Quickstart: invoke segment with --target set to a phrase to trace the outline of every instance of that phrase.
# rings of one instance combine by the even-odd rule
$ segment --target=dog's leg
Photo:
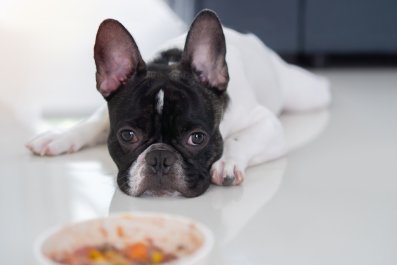
[[[51,131],[46,132],[37,136],[28,142],[25,146],[34,154],[44,156],[53,156],[65,153],[70,153],[75,152],[85,147],[93,146],[104,142],[105,144],[109,130],[109,120],[106,106],[103,106],[87,119],[79,123],[73,127],[63,132]]]
[[[224,142],[224,151],[221,159],[213,164],[211,172],[211,178],[213,183],[219,185],[239,185],[243,180],[246,167],[275,159],[286,153],[286,147],[283,129],[281,123],[275,115],[267,110],[260,119],[256,119],[252,125],[227,137]]]

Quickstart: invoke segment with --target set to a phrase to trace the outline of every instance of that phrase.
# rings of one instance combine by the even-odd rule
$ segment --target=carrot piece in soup
[[[127,245],[127,249],[126,254],[128,258],[134,260],[147,261],[148,259],[148,250],[147,246],[143,243],[135,243],[128,246]]]

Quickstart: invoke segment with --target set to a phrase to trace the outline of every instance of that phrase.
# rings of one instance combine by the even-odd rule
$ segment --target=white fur
[[[230,80],[227,90],[230,97],[230,105],[225,114],[220,126],[221,131],[224,141],[224,151],[220,160],[215,163],[212,168],[212,179],[215,184],[222,185],[225,178],[234,177],[233,184],[239,184],[243,181],[239,173],[244,172],[246,167],[278,158],[287,152],[282,125],[277,116],[282,111],[305,111],[327,106],[331,100],[328,81],[301,68],[286,63],[273,51],[263,44],[254,34],[241,34],[231,29],[224,28],[227,48],[226,60],[228,65]],[[174,47],[183,48],[186,34],[165,44],[160,50]]]
[[[146,152],[144,152],[138,156],[137,160],[133,163],[129,169],[128,184],[129,188],[130,188],[128,192],[129,194],[134,195],[138,194],[141,186],[144,180],[143,170],[145,167],[145,163],[144,159],[146,155]]]
[[[162,89],[158,92],[157,97],[157,102],[156,109],[158,113],[158,114],[162,114],[163,107],[164,101],[164,92]]]
[[[73,127],[63,132],[50,131],[40,134],[28,142],[26,146],[33,154],[44,156],[52,156],[64,153],[72,153],[77,151],[84,147],[87,147],[105,143],[109,132],[109,120],[106,105],[105,105],[100,108],[91,116],[88,119],[77,124]]]
[[[232,184],[240,184],[243,180],[244,170],[249,166],[278,158],[286,153],[286,147],[283,129],[277,115],[282,111],[305,111],[327,106],[331,100],[328,81],[301,68],[286,63],[279,56],[266,46],[253,34],[244,35],[225,27],[224,32],[226,37],[227,51],[226,59],[230,77],[228,88],[228,93],[230,97],[230,104],[219,127],[224,140],[224,151],[220,160],[215,163],[212,168],[212,179],[215,184],[222,185],[227,178],[232,178]],[[61,134],[45,134],[31,141],[28,146],[33,153],[43,155],[55,155],[65,152],[72,151],[104,141],[106,134],[102,133],[97,134],[94,132],[103,131],[109,126],[106,112],[102,111],[94,115],[85,122]],[[169,42],[159,50],[178,47],[183,50],[186,34]],[[96,139],[92,140],[94,135]]]

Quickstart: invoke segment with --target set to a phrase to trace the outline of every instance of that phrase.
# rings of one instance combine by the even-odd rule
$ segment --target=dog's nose
[[[153,150],[147,154],[145,159],[146,159],[147,164],[151,170],[155,173],[159,173],[166,174],[168,173],[171,167],[175,162],[176,158],[175,154],[170,151],[166,150]]]

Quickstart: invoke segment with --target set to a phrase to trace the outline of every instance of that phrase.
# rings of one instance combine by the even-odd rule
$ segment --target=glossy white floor
[[[397,69],[346,69],[322,71],[332,81],[334,101],[329,111],[296,115],[285,115],[282,120],[286,126],[288,139],[294,151],[285,158],[250,169],[243,186],[226,188],[213,187],[201,197],[192,199],[140,198],[127,197],[115,188],[113,177],[116,171],[105,147],[101,147],[83,151],[79,153],[52,158],[32,157],[22,145],[32,135],[31,131],[24,129],[24,125],[8,119],[5,111],[1,111],[0,188],[0,245],[2,264],[35,264],[32,252],[34,239],[46,228],[63,223],[98,216],[104,216],[114,212],[135,210],[144,211],[163,211],[187,215],[206,223],[216,235],[217,247],[214,252],[214,264],[265,264],[280,265],[299,264],[306,265],[397,264],[397,255]]]

